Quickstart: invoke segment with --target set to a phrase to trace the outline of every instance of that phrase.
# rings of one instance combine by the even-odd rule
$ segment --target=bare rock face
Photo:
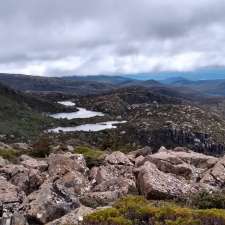
[[[115,152],[114,152],[111,154],[107,156],[106,155],[105,161],[106,163],[114,165],[133,165],[131,161],[129,159],[124,153],[117,151]]]
[[[187,193],[197,191],[193,187],[184,180],[178,179],[174,176],[171,174],[160,171],[153,163],[149,162],[145,162],[143,166],[142,166],[136,171],[137,173],[137,181],[140,193],[144,195],[146,198],[151,199],[158,199],[156,200],[165,199],[178,198],[186,195]]]
[[[41,186],[39,190],[32,193],[28,196],[26,201],[24,204],[25,212],[28,217],[29,222],[32,224],[32,221],[34,221],[45,224],[46,223],[52,221],[61,217],[68,213],[72,210],[79,207],[80,206],[78,198],[74,197],[75,196],[68,193],[61,192],[53,183],[47,182]]]
[[[83,221],[83,217],[93,212],[93,209],[92,209],[88,207],[82,206],[72,211],[59,219],[58,219],[46,224],[47,225],[60,225],[65,224],[74,225],[78,225]]]

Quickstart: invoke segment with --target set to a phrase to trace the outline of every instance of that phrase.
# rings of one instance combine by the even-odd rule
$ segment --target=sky
[[[0,72],[30,74],[48,76],[81,75],[87,75],[106,74],[111,75],[120,74],[145,73],[157,71],[190,71],[206,67],[225,67],[225,0],[219,0],[89,0],[8,0],[0,2]]]

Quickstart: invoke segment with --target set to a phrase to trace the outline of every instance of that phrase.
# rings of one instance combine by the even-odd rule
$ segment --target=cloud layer
[[[207,66],[225,66],[225,0],[191,0],[187,1],[173,0],[68,0],[8,0],[1,3],[0,12],[0,72],[22,73],[53,76],[58,75],[89,74],[111,74],[138,73],[154,71],[166,71],[170,70],[185,71]]]

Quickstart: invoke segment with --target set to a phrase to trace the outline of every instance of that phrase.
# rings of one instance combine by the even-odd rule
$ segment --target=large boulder
[[[132,159],[141,156],[145,157],[145,156],[153,154],[153,151],[151,147],[147,146],[146,146],[143,148],[139,149],[135,151],[129,152],[128,157]]]
[[[120,178],[128,182],[126,183],[130,186],[135,186],[135,177],[133,173],[133,166],[114,165],[107,165],[103,166],[97,167],[92,168],[92,169],[90,173],[90,179],[93,185],[98,185],[106,181],[111,181],[109,180],[117,179],[119,180]]]
[[[83,205],[93,208],[101,207],[102,206],[106,206],[115,201],[122,196],[119,191],[103,191],[101,192],[92,192],[86,193],[82,196],[80,200]]]
[[[156,165],[148,161],[146,161],[142,166],[135,171],[137,174],[137,183],[140,193],[144,195],[146,198],[151,199],[155,199],[159,200],[162,199],[166,199],[179,198],[184,196],[191,192],[195,192],[197,190],[189,184],[184,180],[180,179],[178,179],[173,175],[169,173],[165,173],[159,170]]]
[[[116,151],[111,154],[106,156],[105,161],[106,163],[114,165],[116,164],[119,165],[133,165],[129,158],[123,153],[118,151]]]
[[[207,184],[213,187],[219,188],[223,188],[225,185],[225,157],[223,157],[216,163],[214,167],[210,169],[205,173],[200,182],[204,184]]]
[[[218,159],[218,158],[212,156],[206,155],[192,151],[189,149],[181,147],[178,147],[173,150],[173,158],[177,157],[178,158],[179,158],[185,162],[194,166],[198,168],[207,169],[211,168],[217,163]]]
[[[46,224],[47,225],[61,225],[65,224],[72,225],[80,225],[83,220],[84,216],[85,216],[93,212],[93,209],[84,206],[80,206],[80,207],[74,210],[62,217],[58,219]]]
[[[22,202],[24,197],[24,193],[20,191],[18,187],[14,185],[7,181],[4,177],[0,177],[0,202],[3,204],[17,203],[21,203]]]
[[[136,193],[136,184],[135,177],[133,173],[133,165],[126,165],[128,162],[125,162],[125,165],[122,165],[121,165],[120,161],[113,161],[119,164],[109,164],[103,165],[99,167],[95,167],[91,169],[89,178],[92,185],[91,190],[85,193],[81,198],[82,203],[90,207],[95,207],[107,205],[120,197],[128,194],[129,193]]]
[[[7,149],[12,149],[12,147],[11,146],[6,144],[2,142],[0,142],[0,149],[6,150]]]
[[[46,161],[44,160],[39,160],[29,157],[31,158],[28,158],[22,161],[21,164],[25,167],[29,169],[36,169],[41,171],[42,172],[46,171],[48,169],[48,165]]]
[[[80,206],[78,198],[77,198],[73,195],[67,192],[62,192],[57,186],[50,182],[45,182],[40,188],[40,189],[30,194],[27,198],[24,204],[24,209],[30,223],[32,224],[32,221],[35,221],[39,223],[44,224],[59,218],[70,212],[72,210],[79,207]]]
[[[1,177],[0,178],[0,205],[1,203],[0,217],[10,218],[9,215],[11,216],[13,213],[18,212],[25,197],[25,193],[23,192],[16,186],[7,181],[5,178]]]
[[[54,186],[63,193],[66,193],[70,195],[71,196],[78,197],[84,193],[88,191],[89,191],[90,187],[89,183],[88,178],[81,173],[77,171],[71,171],[65,174],[65,175],[54,180]]]
[[[166,173],[170,173],[174,174],[178,176],[181,176],[187,179],[198,180],[198,179],[201,175],[203,173],[214,166],[217,163],[218,159],[214,157],[205,155],[198,153],[192,151],[188,149],[179,147],[181,148],[176,148],[173,150],[168,150],[164,148],[160,148],[160,149],[157,153],[150,155],[147,156],[143,159],[136,160],[136,166],[139,166],[143,164],[147,161],[151,162],[156,165],[158,169]]]
[[[48,171],[50,176],[52,177],[57,176],[61,176],[71,171],[78,171],[84,174],[86,174],[88,170],[85,159],[84,159],[83,155],[79,154],[66,153],[64,154],[50,154],[49,158],[48,159]]]
[[[33,191],[38,189],[40,185],[44,182],[45,178],[45,174],[41,173],[41,171],[34,169],[30,169],[26,168],[22,165],[16,165],[10,164],[2,168],[0,168],[0,174],[13,184],[17,186],[20,190],[25,192],[27,194],[31,193]]]
[[[19,150],[23,150],[26,151],[31,150],[31,147],[26,143],[14,143],[10,146],[13,146],[11,147]]]
[[[4,159],[1,157],[0,158],[0,168],[5,166],[9,163],[8,160]]]
[[[83,156],[79,154],[66,153],[64,154],[51,154],[47,160],[48,165],[48,169],[47,171],[48,175],[45,181],[38,190],[32,193],[28,196],[26,201],[24,205],[29,219],[29,222],[36,221],[44,224],[48,222],[52,221],[61,217],[80,206],[79,197],[85,193],[85,192],[89,191],[90,187],[87,174],[88,170],[86,163]],[[38,168],[41,170],[46,167],[44,162],[37,161],[29,159],[22,161],[23,165],[30,168]]]
[[[16,212],[16,213],[13,214],[9,213],[4,213],[4,214],[0,220],[0,224],[3,225],[29,225],[24,215],[20,214]]]

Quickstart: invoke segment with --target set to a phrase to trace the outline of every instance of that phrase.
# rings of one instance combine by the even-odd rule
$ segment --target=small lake
[[[93,111],[85,109],[86,108],[77,107],[77,110],[79,111],[73,112],[66,112],[49,115],[52,117],[56,119],[68,119],[68,120],[81,118],[91,118],[97,116],[104,116],[104,114],[100,112]],[[58,103],[68,107],[76,106],[74,105],[76,104],[70,101],[59,101]]]
[[[74,102],[70,101],[59,101],[56,103],[66,106],[71,107],[76,105]]]
[[[114,129],[118,127],[115,125],[125,123],[128,121],[106,121],[108,122],[104,122],[93,124],[86,124],[78,126],[72,127],[58,127],[53,129],[49,129],[48,132],[58,133],[61,132],[74,132],[78,131],[89,132],[95,132],[104,130],[109,129]]]

